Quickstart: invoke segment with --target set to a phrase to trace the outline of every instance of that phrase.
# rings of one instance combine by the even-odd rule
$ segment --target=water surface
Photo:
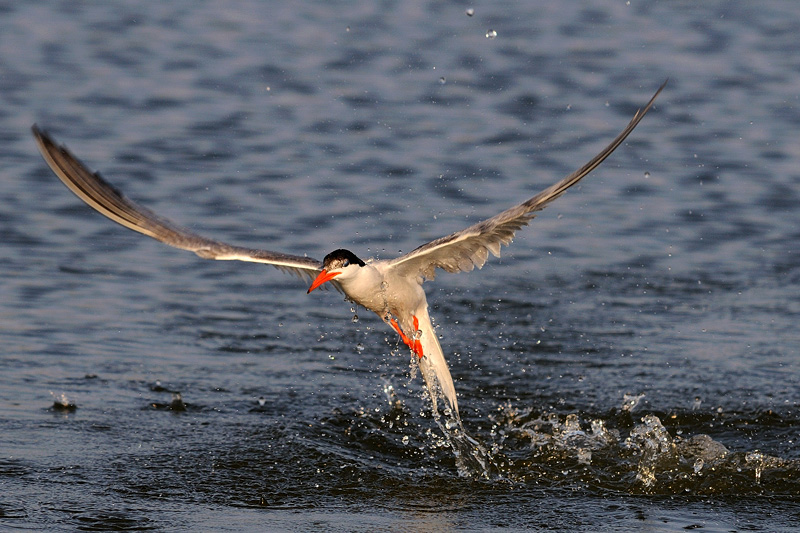
[[[0,525],[5,529],[189,529],[478,530],[683,531],[791,530],[799,520],[800,297],[798,131],[800,124],[800,9],[789,3],[598,2],[591,4],[388,2],[267,3],[119,2],[108,4],[0,2],[0,235],[0,270]],[[390,257],[496,213],[534,194],[587,160],[618,132],[667,77],[671,80],[656,106],[622,147],[596,172],[538,216],[503,254],[477,273],[440,276],[426,287],[456,385],[465,428],[493,454],[496,469],[488,476],[462,470],[432,416],[408,354],[382,322],[346,304],[335,291],[306,296],[304,284],[263,265],[203,261],[116,226],[80,203],[44,166],[28,130],[35,121],[133,198],[192,229],[230,242],[320,257],[341,246],[365,257]]]

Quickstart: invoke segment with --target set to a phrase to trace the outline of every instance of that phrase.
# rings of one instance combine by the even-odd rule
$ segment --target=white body
[[[351,301],[375,313],[388,325],[393,317],[407,336],[420,341],[424,355],[419,361],[420,369],[429,391],[434,411],[436,411],[436,397],[440,391],[453,410],[458,414],[458,409],[455,387],[436,333],[429,317],[426,295],[422,286],[423,278],[400,275],[389,261],[368,262],[363,266],[352,264],[343,269],[343,273],[335,278],[343,291]],[[413,323],[417,318],[417,328]]]

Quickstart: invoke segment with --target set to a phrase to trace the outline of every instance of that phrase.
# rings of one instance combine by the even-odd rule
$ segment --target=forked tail
[[[443,397],[447,402],[454,413],[458,418],[458,408],[455,387],[437,336],[436,332],[432,326],[428,312],[424,309],[416,315],[419,321],[419,330],[422,334],[419,339],[424,355],[419,361],[419,366],[424,380],[428,388],[433,405],[433,412],[437,413],[437,397]]]

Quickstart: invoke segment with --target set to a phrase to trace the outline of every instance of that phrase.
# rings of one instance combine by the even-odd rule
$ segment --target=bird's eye
[[[350,265],[349,260],[345,259],[343,263],[343,267],[346,267]]]

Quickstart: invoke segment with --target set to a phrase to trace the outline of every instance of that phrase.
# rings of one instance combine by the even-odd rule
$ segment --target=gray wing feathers
[[[203,237],[160,216],[130,200],[97,173],[93,173],[64,147],[58,145],[34,124],[32,131],[44,159],[53,171],[69,189],[90,206],[112,220],[128,228],[180,249],[191,251],[203,258],[221,260],[236,260],[265,263],[305,279],[313,279],[321,268],[321,262],[311,258],[263,250],[258,250],[235,246]]]
[[[406,275],[417,275],[424,279],[432,280],[435,276],[435,269],[440,268],[451,273],[470,271],[475,267],[481,268],[487,260],[490,253],[496,257],[500,256],[501,246],[510,244],[517,230],[525,226],[535,217],[535,213],[545,207],[601,164],[627,137],[639,123],[652,106],[655,100],[666,85],[666,81],[656,92],[644,108],[638,110],[626,127],[609,145],[584,165],[558,182],[537,194],[528,200],[493,217],[477,223],[465,229],[427,243],[404,255],[391,261],[391,266]]]

